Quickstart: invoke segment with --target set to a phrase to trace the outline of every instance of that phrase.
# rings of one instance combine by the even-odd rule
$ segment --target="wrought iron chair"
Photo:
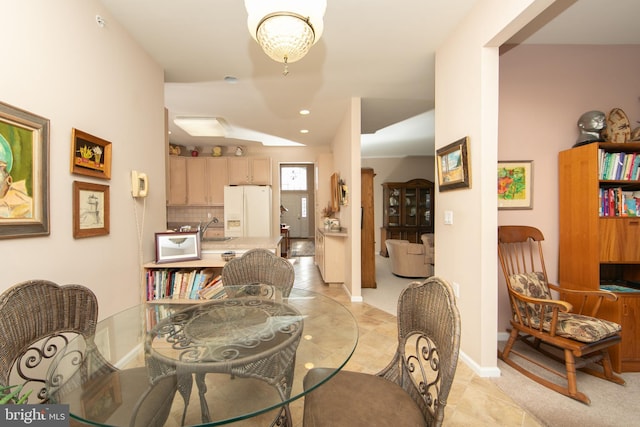
[[[457,366],[460,338],[460,317],[450,285],[444,279],[434,276],[422,282],[412,282],[401,293],[398,303],[398,346],[394,357],[384,369],[375,375],[357,372],[341,371],[305,396],[303,427],[340,426],[440,426],[443,422],[445,408]],[[307,374],[304,384],[314,384],[331,373],[321,368],[313,368]],[[360,395],[366,390],[366,397],[354,403],[354,396]]]
[[[168,411],[157,411],[161,407],[149,408],[153,401],[148,398],[148,394],[159,395],[145,367],[119,370],[104,359],[95,346],[94,339],[97,324],[98,306],[96,296],[90,289],[80,285],[69,285],[61,286],[46,280],[30,280],[13,286],[0,295],[0,328],[3,332],[4,338],[0,350],[0,385],[23,385],[22,395],[32,390],[27,403],[46,403],[54,390],[63,387],[75,387],[79,375],[89,375],[107,372],[115,375],[132,377],[131,387],[122,393],[130,392],[132,396],[140,396],[145,392],[145,399],[136,405],[148,413],[159,412],[166,418]],[[70,370],[67,377],[49,378],[49,368],[53,362],[60,364],[64,360],[77,367],[84,358],[95,360],[98,371],[92,373],[81,372],[76,368]],[[162,425],[157,415],[152,419],[141,413],[137,418],[137,425]],[[175,384],[168,384],[163,380],[161,389],[167,392],[167,387],[173,387],[169,395],[172,400],[176,390]],[[83,339],[82,345],[76,341],[69,347],[70,341],[79,336]],[[158,405],[162,402],[156,399]]]
[[[259,284],[268,286],[261,287],[262,297],[270,297],[274,288],[280,288],[283,297],[288,297],[294,284],[295,276],[295,271],[292,265],[287,259],[277,256],[269,250],[257,248],[245,252],[241,257],[233,259],[226,263],[222,271],[222,278],[223,286],[233,286],[254,285]]]
[[[624,384],[625,380],[613,374],[608,348],[620,342],[620,325],[596,317],[603,300],[616,301],[616,295],[607,291],[570,290],[549,283],[543,257],[542,244],[544,237],[541,231],[536,228],[527,226],[499,226],[498,231],[498,255],[507,286],[512,311],[510,336],[503,350],[497,354],[501,360],[531,379],[555,391],[587,404],[591,400],[577,389],[576,369],[618,384]],[[559,372],[547,364],[513,348],[518,339],[542,354],[564,364],[564,372]],[[533,371],[539,367],[566,380],[564,384],[554,382]],[[579,302],[577,310],[570,302],[564,301],[567,297]],[[558,292],[560,299],[552,299],[552,291]],[[592,368],[596,363],[602,366],[600,370]],[[513,356],[519,356],[520,363],[515,361]]]

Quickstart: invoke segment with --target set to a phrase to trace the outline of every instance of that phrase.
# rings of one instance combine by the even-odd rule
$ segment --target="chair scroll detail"
[[[434,276],[422,282],[412,282],[402,292],[398,301],[398,344],[394,357],[385,368],[376,374],[346,371],[341,371],[305,396],[303,425],[307,427],[395,425],[400,426],[440,426],[443,422],[445,408],[457,366],[460,340],[460,318],[451,287],[444,279]],[[321,368],[310,369],[305,378],[305,386],[321,383],[323,378],[330,376],[329,372]],[[366,389],[366,398],[354,403],[353,397],[360,394]]]
[[[498,226],[498,256],[507,287],[512,313],[510,321],[511,327],[509,338],[503,350],[498,352],[498,357],[506,363],[531,379],[553,390],[589,405],[590,398],[578,390],[576,369],[618,384],[624,384],[624,380],[613,373],[608,349],[621,341],[619,324],[596,317],[603,301],[616,301],[616,295],[607,291],[594,291],[565,289],[549,282],[544,261],[542,246],[544,236],[540,230],[529,226]],[[530,354],[513,349],[517,341],[521,341],[539,353],[564,365],[564,371],[558,371],[545,362],[540,362]],[[535,372],[536,369],[543,369],[563,379],[559,381],[553,381]],[[567,297],[578,303],[576,307],[567,301]],[[558,294],[560,299],[553,299],[552,291]]]

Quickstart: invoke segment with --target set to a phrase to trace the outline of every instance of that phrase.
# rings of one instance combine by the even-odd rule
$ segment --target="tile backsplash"
[[[200,223],[205,224],[210,221],[209,216],[218,218],[218,222],[210,225],[207,231],[207,235],[214,236],[224,236],[224,210],[223,206],[172,206],[167,208],[167,228],[173,230],[185,225],[189,225],[195,228]]]

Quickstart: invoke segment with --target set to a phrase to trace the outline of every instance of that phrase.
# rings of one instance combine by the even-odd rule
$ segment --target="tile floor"
[[[335,299],[352,311],[359,324],[360,334],[358,347],[345,369],[373,373],[383,368],[393,355],[396,343],[396,317],[365,303],[352,303],[341,287],[327,285],[322,281],[317,268],[313,262],[313,257],[298,257],[294,265],[296,273],[295,287],[323,293]],[[515,402],[488,379],[479,377],[460,360],[446,409],[444,426],[475,426],[533,427],[543,425],[518,406]],[[292,403],[291,407],[294,427],[300,427],[302,423],[302,412],[303,400]],[[361,397],[366,400],[366,394]]]

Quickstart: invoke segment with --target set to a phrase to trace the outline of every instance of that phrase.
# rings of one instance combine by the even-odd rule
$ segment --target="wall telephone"
[[[148,178],[146,173],[139,172],[135,170],[131,172],[131,189],[133,197],[146,197],[148,193]]]

